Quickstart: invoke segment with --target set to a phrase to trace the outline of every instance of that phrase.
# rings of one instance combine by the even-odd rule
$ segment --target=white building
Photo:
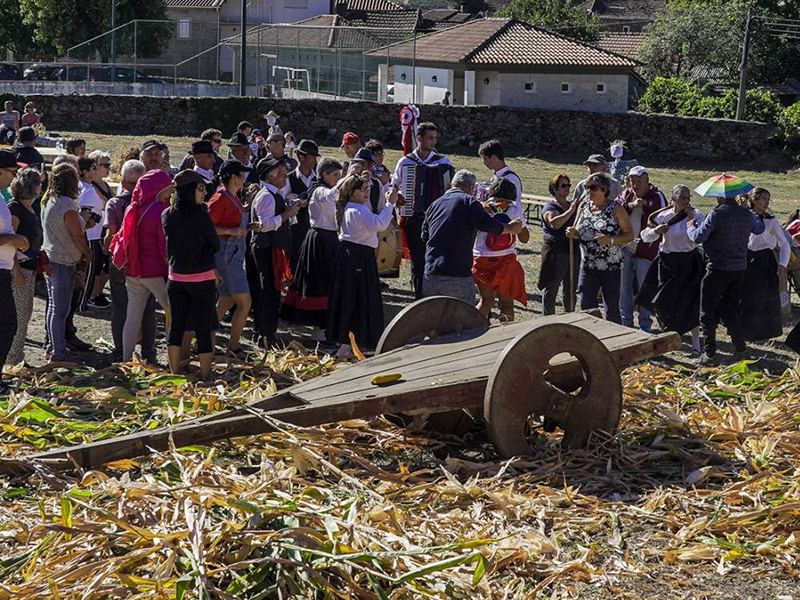
[[[378,69],[378,90],[383,93],[380,100],[385,102],[388,85],[394,83],[394,103],[440,103],[448,90],[455,104],[601,112],[625,112],[628,108],[629,87],[636,76],[633,71],[636,63],[629,58],[557,34],[515,19],[491,18],[472,21],[423,36],[369,52],[368,56],[387,59]],[[393,66],[394,82],[389,81],[389,65]]]

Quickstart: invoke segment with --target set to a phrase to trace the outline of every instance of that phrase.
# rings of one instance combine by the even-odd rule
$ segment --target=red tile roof
[[[440,63],[486,65],[521,66],[627,67],[632,68],[637,64],[632,60],[604,50],[592,45],[574,40],[515,19],[505,18],[491,18],[467,22],[417,38],[416,42],[406,41],[392,45],[388,50],[392,58],[411,60],[416,51],[416,61]],[[367,53],[385,55],[387,50],[383,48]]]
[[[606,32],[602,34],[596,45],[602,49],[636,60],[640,49],[645,40],[645,34],[641,33]]]

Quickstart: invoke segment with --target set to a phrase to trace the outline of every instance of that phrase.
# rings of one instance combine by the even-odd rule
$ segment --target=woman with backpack
[[[126,210],[121,228],[112,241],[111,248],[115,268],[125,270],[128,301],[125,325],[123,329],[123,362],[130,362],[140,332],[146,304],[150,297],[154,296],[164,311],[169,324],[169,312],[166,285],[168,271],[165,236],[161,220],[162,213],[168,207],[175,188],[171,179],[162,170],[151,170],[138,180],[129,206]]]

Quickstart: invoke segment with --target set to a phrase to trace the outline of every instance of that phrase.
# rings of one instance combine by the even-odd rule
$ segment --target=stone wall
[[[476,147],[479,142],[493,137],[502,140],[510,155],[549,153],[580,156],[603,150],[614,139],[625,139],[633,156],[670,161],[673,157],[715,160],[749,158],[771,150],[775,129],[766,124],[636,113],[606,114],[497,108],[487,106],[449,107],[426,105],[422,107],[422,119],[436,122],[440,127],[441,147],[450,148],[460,145]],[[275,110],[285,131],[291,129],[299,137],[309,137],[324,145],[338,145],[344,132],[355,131],[364,139],[374,136],[393,148],[400,145],[398,106],[367,102],[316,100],[283,100],[252,98],[208,98],[42,95],[29,97],[43,113],[49,129],[142,135],[154,134],[194,136],[209,127],[218,127],[226,136],[231,134],[240,120],[247,120],[259,127],[265,127],[264,112]],[[25,99],[11,96],[21,110]]]

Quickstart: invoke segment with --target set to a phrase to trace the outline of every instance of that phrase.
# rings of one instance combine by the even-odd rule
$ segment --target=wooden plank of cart
[[[279,422],[308,426],[387,414],[449,413],[468,410],[484,417],[491,441],[505,457],[529,453],[528,437],[532,424],[548,431],[563,430],[562,444],[570,449],[586,445],[594,431],[614,432],[619,423],[622,399],[620,370],[631,363],[643,361],[679,348],[681,338],[675,333],[653,335],[602,320],[595,314],[584,312],[536,318],[526,322],[492,326],[473,306],[454,298],[434,297],[418,301],[400,312],[385,330],[374,357],[284,390],[248,405],[172,426],[30,456],[24,462],[36,461],[56,469],[93,468],[108,462],[168,449],[171,437],[176,447],[274,431]],[[371,383],[376,374],[401,373],[400,380],[382,387]],[[20,468],[19,461],[0,462],[0,473]]]

